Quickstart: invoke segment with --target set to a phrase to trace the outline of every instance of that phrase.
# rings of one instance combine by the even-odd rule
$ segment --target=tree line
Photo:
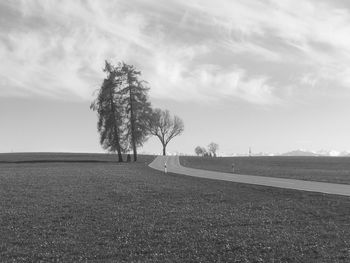
[[[148,93],[150,89],[145,81],[141,79],[141,72],[137,70],[133,65],[129,65],[121,61],[115,65],[105,60],[105,66],[103,70],[106,74],[95,100],[91,103],[90,108],[97,112],[98,118],[97,127],[100,137],[100,143],[104,149],[110,152],[117,152],[119,162],[123,162],[123,154],[133,151],[133,160],[137,162],[137,149],[145,143],[149,137],[153,135],[159,138],[163,149],[163,155],[166,155],[166,148],[169,142],[184,131],[184,125],[182,120],[176,116],[171,116],[169,110],[153,109],[149,100]]]
[[[207,149],[204,147],[198,146],[195,148],[195,152],[197,156],[212,157],[216,157],[217,155],[217,150],[219,149],[219,145],[216,143],[212,142],[208,145]]]

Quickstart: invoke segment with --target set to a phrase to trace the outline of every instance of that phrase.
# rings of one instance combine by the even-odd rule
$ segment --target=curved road
[[[309,181],[271,177],[256,176],[227,173],[204,170],[189,168],[181,166],[178,156],[158,156],[149,166],[154,169],[164,171],[164,164],[166,164],[168,172],[203,178],[221,180],[234,182],[267,186],[290,189],[314,192],[318,192],[328,194],[333,194],[337,195],[350,196],[350,185],[318,182],[313,181]]]

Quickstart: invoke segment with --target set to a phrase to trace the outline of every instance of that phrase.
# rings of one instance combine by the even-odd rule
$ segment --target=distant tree
[[[117,151],[118,155],[118,161],[123,162],[121,141],[121,137],[123,132],[122,128],[123,120],[123,109],[120,94],[119,96],[119,91],[121,83],[121,76],[112,64],[105,60],[105,67],[103,71],[106,72],[107,76],[104,80],[100,88],[96,99],[91,103],[90,108],[95,111],[97,111],[98,119],[97,127],[100,135],[100,143],[103,148],[111,152]]]
[[[219,148],[219,145],[216,143],[213,142],[208,145],[208,150],[211,156],[212,157],[216,157],[216,153]]]
[[[206,148],[199,146],[198,145],[195,149],[195,153],[199,156],[204,156],[208,153],[207,152]]]
[[[120,72],[124,79],[124,84],[123,88],[119,92],[122,97],[122,104],[124,105],[126,114],[126,137],[128,146],[132,149],[133,153],[134,161],[137,161],[137,148],[143,145],[149,135],[147,127],[144,125],[148,122],[145,121],[150,118],[152,113],[151,104],[148,99],[148,94],[149,88],[145,86],[146,82],[139,79],[141,72],[136,70],[134,66],[122,62],[120,68]]]
[[[195,148],[195,152],[197,156],[202,156],[204,154],[203,149],[202,147],[198,146]]]
[[[202,147],[203,155],[205,157],[209,156],[207,149],[204,147]]]
[[[183,121],[179,117],[175,116],[171,116],[169,111],[167,110],[164,111],[160,109],[154,109],[152,116],[149,120],[147,125],[149,132],[153,135],[158,137],[162,144],[163,148],[163,155],[166,155],[166,148],[169,142],[175,137],[182,134],[184,130],[184,126]]]

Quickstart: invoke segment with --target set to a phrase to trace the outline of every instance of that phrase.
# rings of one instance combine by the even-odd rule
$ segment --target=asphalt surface
[[[328,194],[350,196],[350,185],[329,183],[310,181],[269,177],[246,175],[219,172],[204,170],[190,168],[181,166],[178,156],[158,156],[149,166],[154,169],[164,171],[166,163],[167,172],[186,175],[196,177],[219,180],[242,183],[259,185],[305,191],[316,192]]]

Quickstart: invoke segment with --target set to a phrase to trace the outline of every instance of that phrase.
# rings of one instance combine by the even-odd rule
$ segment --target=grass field
[[[153,157],[143,155],[138,163],[122,164],[110,162],[110,155],[98,155],[99,162],[83,162],[84,156],[79,157],[77,162],[73,162],[74,158],[49,156],[36,157],[36,163],[29,162],[32,157],[27,156],[27,162],[7,163],[0,163],[0,262],[270,262],[350,262],[350,198],[210,180],[171,174],[166,174],[150,169],[146,165]],[[54,158],[69,159],[70,163],[58,162],[38,162],[42,157],[46,160]],[[18,158],[2,155],[1,159],[8,158],[12,160]],[[93,157],[89,155],[85,159],[89,160]]]
[[[105,154],[83,153],[0,153],[0,164],[3,163],[43,163],[50,162],[48,163],[58,162],[62,162],[67,163],[72,162],[76,163],[79,162],[84,163],[107,162],[115,162],[119,158],[114,154]]]
[[[180,163],[184,166],[201,169],[225,172],[231,173],[232,169],[232,163],[234,163],[235,169],[235,173],[251,175],[267,176],[285,178],[335,183],[350,184],[350,157],[223,157],[215,158],[182,156],[180,159]]]

